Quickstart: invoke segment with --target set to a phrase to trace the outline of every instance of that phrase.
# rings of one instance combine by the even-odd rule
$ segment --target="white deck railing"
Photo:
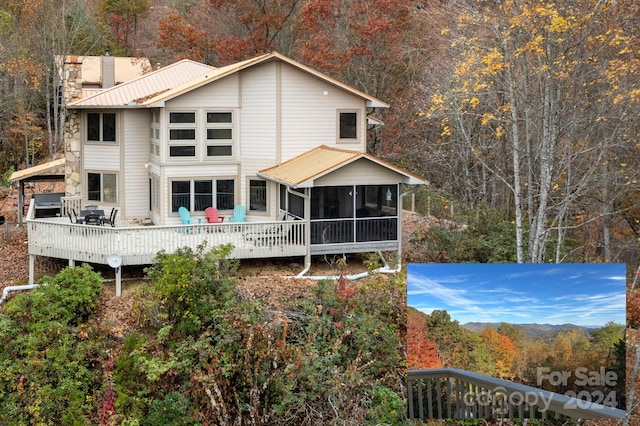
[[[116,254],[122,258],[122,265],[150,264],[158,251],[163,250],[169,253],[186,246],[195,250],[202,244],[211,247],[223,244],[233,244],[234,248],[231,257],[240,259],[305,256],[307,251],[304,241],[304,229],[305,223],[300,221],[247,223],[202,224],[171,226],[120,226],[114,227],[71,224],[68,218],[52,218],[48,219],[27,220],[28,226],[29,254],[94,263],[107,264],[109,255]]]
[[[622,410],[504,380],[494,378],[462,370],[461,369],[408,370],[408,418],[451,418],[455,419],[478,418],[492,419],[507,418],[540,418],[545,419],[565,417],[582,419],[599,418],[625,418],[626,412]]]

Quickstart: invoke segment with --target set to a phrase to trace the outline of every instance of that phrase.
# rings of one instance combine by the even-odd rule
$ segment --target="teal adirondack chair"
[[[191,220],[189,212],[185,207],[181,206],[178,211],[182,224],[186,225],[190,225],[191,224]],[[184,231],[186,233],[190,233],[190,229],[187,227]],[[178,233],[182,233],[183,229],[178,229]]]
[[[238,205],[234,207],[234,209],[232,219],[233,222],[238,223],[245,222],[246,220],[246,210],[244,206],[242,205]]]
[[[181,206],[178,211],[182,224],[191,224],[191,221],[189,212],[186,208]]]

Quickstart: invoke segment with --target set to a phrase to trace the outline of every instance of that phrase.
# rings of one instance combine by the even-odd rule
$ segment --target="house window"
[[[87,173],[87,199],[90,201],[95,201],[109,203],[117,203],[117,175],[113,173]]]
[[[153,111],[150,115],[150,122],[151,120],[150,129],[150,154],[158,158],[160,154],[160,141],[159,114],[157,111]]]
[[[160,205],[160,189],[159,180],[157,176],[153,175],[150,180],[150,209],[153,211],[159,211]]]
[[[169,112],[169,157],[196,157],[196,112]]]
[[[344,111],[339,113],[339,140],[344,141],[354,141],[358,139],[358,134],[357,130],[358,126],[358,113],[353,111]]]
[[[203,211],[208,207],[212,206],[220,210],[231,210],[234,208],[235,196],[235,181],[232,179],[195,179],[191,180],[175,180],[171,182],[171,211],[174,213],[178,212],[179,207],[185,207],[191,212]]]
[[[96,142],[116,142],[116,113],[87,113],[87,141]]]
[[[265,180],[249,179],[249,210],[257,212],[267,212],[267,183]]]
[[[233,121],[233,112],[222,111],[224,112],[206,112],[206,153],[207,157],[229,157],[233,156],[233,140],[234,136]]]

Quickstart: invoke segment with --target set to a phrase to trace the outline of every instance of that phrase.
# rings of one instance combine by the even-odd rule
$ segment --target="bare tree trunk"
[[[512,158],[514,172],[513,177],[513,190],[515,209],[516,241],[516,258],[518,263],[524,263],[523,234],[522,195],[522,187],[520,177],[520,143],[517,111],[516,106],[515,83],[511,69],[507,68],[509,95],[511,118]],[[508,51],[505,47],[505,52]]]

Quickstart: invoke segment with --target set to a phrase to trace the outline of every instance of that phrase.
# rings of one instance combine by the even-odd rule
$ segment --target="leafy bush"
[[[7,302],[0,317],[0,410],[0,424],[87,424],[94,408],[93,399],[94,389],[99,389],[100,375],[96,368],[102,358],[105,343],[104,336],[99,328],[88,327],[81,323],[94,312],[101,285],[101,277],[87,266],[78,268],[67,268],[53,278],[47,277],[42,282],[46,285],[26,293],[19,294]]]
[[[84,265],[80,267],[67,267],[54,277],[43,277],[40,282],[42,286],[27,293],[18,294],[5,308],[5,313],[11,318],[21,323],[26,323],[37,328],[43,323],[47,323],[51,321],[58,321],[65,325],[76,325],[85,320],[95,311],[102,286],[102,280],[100,274],[94,272],[90,266]]]
[[[186,247],[169,254],[163,251],[157,253],[154,265],[146,270],[147,275],[152,284],[143,289],[143,302],[136,307],[141,325],[159,328],[168,325],[175,325],[175,331],[180,335],[186,335],[197,332],[210,322],[215,310],[224,307],[225,302],[234,298],[234,289],[227,275],[237,267],[237,261],[226,259],[233,247],[229,245],[223,245],[204,252],[204,245],[195,254],[191,249]]]

